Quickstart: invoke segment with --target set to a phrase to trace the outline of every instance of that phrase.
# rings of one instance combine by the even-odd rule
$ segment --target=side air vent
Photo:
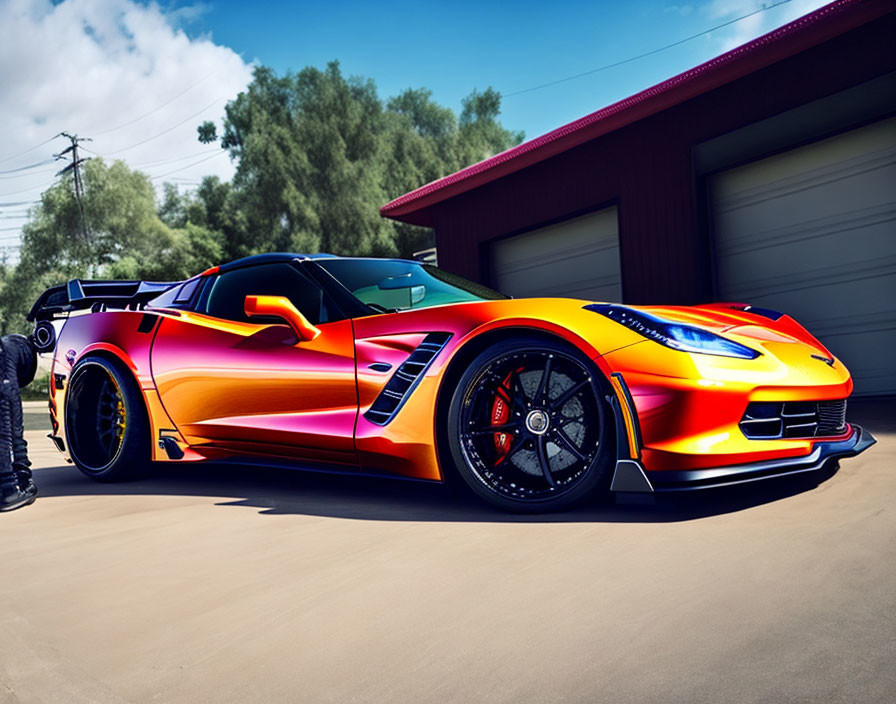
[[[846,428],[846,399],[829,401],[811,402],[756,402],[750,403],[739,425],[745,436],[750,439],[806,438],[833,436],[843,433]]]
[[[154,329],[158,316],[150,314],[144,314],[141,319],[140,323],[138,327],[138,332],[143,333],[149,333]]]
[[[367,420],[378,425],[385,425],[389,423],[413,391],[432,362],[451,337],[451,333],[430,333],[401,365],[396,370],[364,416]]]

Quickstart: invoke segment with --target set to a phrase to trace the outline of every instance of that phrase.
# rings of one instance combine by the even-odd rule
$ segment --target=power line
[[[27,170],[52,163],[54,159],[46,159],[39,162],[25,166],[20,167],[13,169],[0,171],[0,174],[10,174]]]
[[[218,147],[214,147],[211,149],[206,149],[201,151],[171,159],[155,161],[136,165],[132,168],[138,169],[145,168],[149,168],[161,166],[187,160],[199,156],[209,155],[213,152],[217,153],[222,150]]]
[[[164,159],[133,165],[129,164],[130,168],[135,169],[154,168],[173,164],[200,156],[209,155],[213,153],[218,153],[222,150],[216,146],[210,149],[207,148],[203,150],[189,154],[169,159]],[[93,150],[83,147],[83,150],[103,159],[107,157]]]
[[[152,110],[130,121],[116,127],[97,132],[93,132],[94,136],[99,136],[113,132],[136,123],[166,107],[217,73],[218,71],[216,70],[211,72],[204,77],[181,92],[166,102]]]
[[[107,157],[117,154],[133,149],[168,133],[200,115],[221,101],[227,99],[227,95],[217,98],[217,99],[199,111],[181,121],[169,128],[151,137],[145,139],[130,146],[107,153]]]
[[[191,167],[211,159],[222,154],[226,154],[228,152],[222,150],[217,153],[187,165],[164,174],[152,177],[151,178],[153,181],[187,169]]]
[[[51,183],[40,186],[35,186],[18,191],[0,194],[0,197],[6,197],[40,189],[45,190],[54,184]],[[0,208],[5,204],[0,203]]]
[[[126,123],[102,131],[96,134],[107,134],[131,125],[163,109],[177,100],[190,91],[216,74],[217,70],[208,74],[161,105],[146,113]],[[221,101],[227,99],[227,96],[221,96],[201,110],[159,133],[138,142],[127,147],[110,152],[108,156],[120,154],[147,143],[170,132],[197,117]],[[51,171],[28,173],[24,172],[52,163],[52,158],[24,166],[0,171],[0,180],[6,180],[40,175]],[[49,143],[59,137],[68,135],[60,133],[34,146],[22,151],[0,159],[1,164],[33,151]],[[188,155],[169,160],[160,160],[133,168],[157,167],[179,162],[204,153],[200,153]],[[50,187],[53,183],[40,186],[35,186],[11,192],[0,194],[0,197],[7,197]],[[100,156],[82,145],[81,149]],[[207,158],[211,158],[221,152],[217,152]],[[188,168],[200,161],[183,168]],[[78,183],[75,190],[79,190]]]
[[[35,204],[41,201],[39,198],[31,201],[0,202],[0,208],[6,207],[27,206]]]
[[[61,135],[57,134],[52,137],[30,148],[16,154],[0,159],[0,163],[5,163],[5,162],[23,155],[35,150],[45,145],[59,137]]]
[[[16,179],[27,178],[33,176],[37,176],[53,172],[53,170],[48,170],[46,171],[42,171],[24,174],[16,174],[5,176],[0,176],[0,180]],[[52,163],[53,160],[50,159],[48,163]]]
[[[725,22],[709,29],[647,52],[584,72],[524,89],[502,94],[502,98],[512,97],[573,80],[600,72],[656,54],[713,32],[750,17],[790,2],[792,0],[781,0],[774,4],[761,7],[757,10]]]
[[[95,135],[102,135],[110,133],[131,125],[155,113],[171,104],[196,87],[210,78],[218,72],[217,70],[211,72],[166,102],[150,111],[124,124],[97,132],[94,132]],[[57,134],[29,148],[19,152],[0,159],[0,164],[24,155],[33,151],[62,136]]]

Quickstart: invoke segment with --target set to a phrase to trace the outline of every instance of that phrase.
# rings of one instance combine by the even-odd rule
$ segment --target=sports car
[[[513,299],[425,263],[404,260],[275,253],[252,256],[212,268],[183,282],[74,280],[43,292],[31,311],[37,348],[54,353],[49,396],[54,443],[85,475],[101,481],[118,480],[144,471],[154,463],[213,462],[380,474],[441,482],[458,476],[482,499],[510,511],[556,511],[601,491],[649,494],[715,487],[822,469],[827,463],[859,453],[875,442],[870,433],[846,421],[846,404],[853,385],[846,367],[792,318],[777,312],[735,302],[692,306],[640,306],[557,298]]]

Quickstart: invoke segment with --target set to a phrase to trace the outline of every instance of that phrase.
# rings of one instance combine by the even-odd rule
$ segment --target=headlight
[[[584,307],[607,317],[627,327],[644,336],[668,347],[681,351],[716,355],[746,359],[756,359],[761,353],[746,346],[701,328],[665,320],[649,314],[622,306],[605,304],[591,304]]]

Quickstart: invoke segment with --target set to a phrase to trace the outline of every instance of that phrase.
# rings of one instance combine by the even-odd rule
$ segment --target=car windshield
[[[463,302],[501,299],[508,298],[502,294],[431,265],[399,260],[357,259],[325,259],[315,261],[362,302],[377,309],[400,310]]]

